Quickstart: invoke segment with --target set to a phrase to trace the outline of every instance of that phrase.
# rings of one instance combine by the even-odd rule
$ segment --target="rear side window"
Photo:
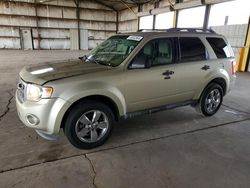
[[[202,60],[206,60],[207,54],[206,49],[204,45],[200,39],[196,37],[181,37],[183,38],[179,38],[180,44],[180,48],[181,62],[198,61]]]
[[[222,38],[212,38],[208,37],[210,38],[206,38],[209,43],[214,51],[217,57],[217,58],[221,59],[219,58],[226,58],[231,57],[230,51],[229,48],[225,42]]]

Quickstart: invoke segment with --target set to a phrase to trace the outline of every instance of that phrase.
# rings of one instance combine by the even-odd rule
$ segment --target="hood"
[[[76,60],[58,61],[49,62],[41,63],[38,65],[27,66],[22,69],[20,73],[20,76],[24,81],[41,85],[45,84],[47,82],[60,79],[76,76],[92,73],[94,73],[110,69],[110,67],[102,65],[100,65],[92,63],[87,63],[77,59]]]

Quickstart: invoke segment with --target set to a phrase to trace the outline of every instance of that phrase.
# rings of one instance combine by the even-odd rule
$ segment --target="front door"
[[[175,65],[176,59],[175,38],[166,38],[154,40],[146,44],[134,59],[129,66],[129,69],[126,73],[126,77],[124,81],[126,90],[125,91],[125,97],[127,104],[127,111],[130,112],[138,111],[177,102],[176,93],[176,83],[175,74],[176,70]]]

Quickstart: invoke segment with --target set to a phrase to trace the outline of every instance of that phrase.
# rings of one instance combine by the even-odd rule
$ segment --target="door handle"
[[[166,79],[170,79],[171,77],[169,76],[174,74],[174,71],[167,70],[161,74],[166,77],[163,78]]]
[[[165,76],[173,75],[174,73],[174,71],[166,70],[166,71],[161,74]]]
[[[204,65],[201,69],[206,71],[206,70],[210,69],[210,66],[208,65]]]

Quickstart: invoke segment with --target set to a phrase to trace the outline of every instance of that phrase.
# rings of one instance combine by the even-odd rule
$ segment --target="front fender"
[[[107,97],[113,101],[116,105],[118,109],[120,117],[126,114],[126,106],[125,99],[122,93],[116,87],[110,86],[109,85],[102,82],[93,82],[91,83],[84,83],[69,85],[65,86],[64,90],[60,90],[58,97],[68,102],[61,108],[60,114],[57,114],[56,122],[54,128],[54,132],[57,133],[59,132],[61,126],[62,120],[65,114],[72,104],[79,100],[89,96],[98,95],[102,96]]]
[[[108,98],[112,100],[117,106],[119,113],[120,117],[121,116],[126,114],[126,104],[125,99],[121,91],[117,88],[113,86],[111,86],[103,82],[92,82],[90,83],[83,83],[75,85],[71,87],[69,87],[61,93],[59,97],[71,103],[73,103],[83,98],[90,96],[96,95],[100,95]]]

